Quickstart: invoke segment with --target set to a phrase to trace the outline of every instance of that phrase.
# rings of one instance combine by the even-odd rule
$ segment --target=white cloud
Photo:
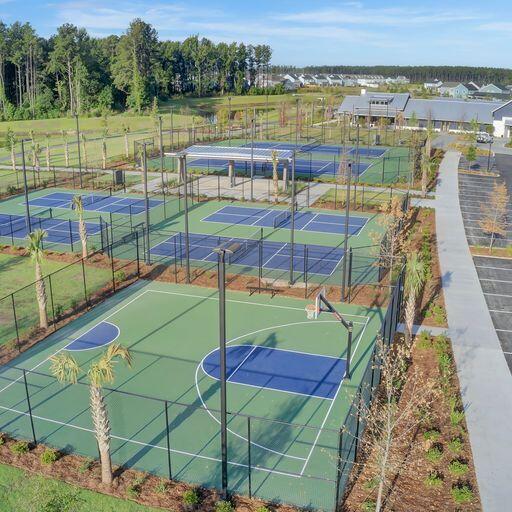
[[[508,32],[512,31],[512,22],[492,22],[490,23],[483,24],[478,27],[479,30],[493,31],[497,31],[502,32],[500,31]]]

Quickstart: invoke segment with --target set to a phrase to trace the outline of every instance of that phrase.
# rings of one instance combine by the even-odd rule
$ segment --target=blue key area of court
[[[267,227],[291,229],[291,215],[289,210],[238,206],[233,206],[229,205],[222,208],[201,220],[204,222],[211,222],[259,227]],[[294,227],[296,230],[330,234],[344,234],[345,230],[345,216],[330,214],[310,212],[296,212],[294,216]],[[349,233],[351,236],[358,235],[369,220],[365,217],[349,216]]]
[[[18,215],[0,214],[0,236],[18,239],[26,238],[29,232],[38,229],[45,230],[47,234],[44,240],[46,241],[64,244],[71,244],[80,240],[79,229],[79,223],[75,221],[42,217],[34,216],[30,216],[30,230],[24,216]],[[86,227],[88,235],[96,235],[101,231],[101,227],[99,223],[86,222]]]
[[[346,359],[261,346],[243,345],[226,347],[226,376],[228,382],[250,386],[333,400],[344,377],[346,369]],[[202,363],[202,367],[205,373],[218,380],[220,379],[220,361],[219,350],[217,349],[206,356]]]
[[[144,199],[106,195],[90,193],[81,193],[84,210],[120,214],[130,214],[135,215],[145,211],[145,204]],[[72,199],[76,194],[64,192],[54,192],[29,200],[30,206],[36,206],[50,208],[72,209]],[[162,204],[162,200],[149,199],[149,207],[153,208]]]
[[[212,251],[217,247],[224,244],[240,243],[241,249],[229,263],[248,267],[259,268],[261,262],[262,268],[272,270],[289,270],[292,251],[289,243],[276,242],[267,240],[259,241],[237,238],[232,238],[209,235],[190,233],[189,238],[189,256],[191,260],[214,262],[218,261],[218,254]],[[332,275],[343,259],[344,251],[338,247],[330,247],[318,245],[303,245],[295,244],[293,252],[293,270],[297,272],[305,272],[325,276]],[[186,257],[186,244],[185,237],[181,232],[170,237],[151,248],[150,252],[151,256],[158,256],[183,261]]]

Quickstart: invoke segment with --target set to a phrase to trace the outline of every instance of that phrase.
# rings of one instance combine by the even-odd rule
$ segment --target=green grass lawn
[[[0,288],[3,300],[0,300],[0,344],[6,343],[16,338],[16,328],[13,313],[12,300],[9,294],[15,292],[14,299],[16,311],[16,320],[21,337],[37,325],[38,319],[38,310],[34,283],[35,275],[33,264],[29,257],[0,254]],[[44,260],[43,265],[44,276],[51,274],[51,289],[49,279],[45,279],[46,290],[49,298],[47,310],[51,320],[53,312],[65,311],[70,308],[73,304],[84,300],[84,292],[82,270],[81,264],[69,264],[52,260]],[[108,270],[90,266],[86,266],[85,271],[87,290],[89,296],[110,282],[112,273]],[[50,288],[53,296],[53,307],[50,298]]]
[[[72,485],[55,479],[33,476],[22,470],[11,466],[0,464],[0,512],[18,512],[23,509],[28,511],[57,510],[52,508],[46,508],[46,501],[51,497],[59,496],[63,497],[76,496],[77,504],[72,508],[73,512],[89,511],[100,512],[148,512],[161,510],[140,505],[131,501],[121,499],[87,490],[80,489]],[[42,488],[45,492],[41,493]]]

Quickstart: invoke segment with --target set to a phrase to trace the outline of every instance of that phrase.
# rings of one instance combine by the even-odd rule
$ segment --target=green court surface
[[[41,442],[92,457],[98,456],[88,405],[88,392],[85,375],[77,385],[61,385],[49,375],[49,356],[67,349],[69,344],[104,321],[118,333],[116,341],[130,348],[133,356],[133,368],[116,365],[115,389],[105,391],[112,427],[112,455],[115,463],[138,468],[179,480],[219,488],[221,481],[219,414],[219,381],[207,371],[207,359],[218,346],[218,299],[216,290],[157,282],[139,281],[61,329],[11,363],[18,368],[2,367],[0,390],[0,429],[20,438],[32,438],[26,391],[21,369],[25,369],[36,438]],[[336,495],[339,430],[345,422],[355,393],[367,369],[377,334],[383,320],[384,310],[337,304],[345,318],[354,323],[354,335],[351,379],[340,378],[332,395],[289,392],[267,384],[257,385],[228,381],[228,487],[231,492],[247,494],[251,485],[252,494],[262,498],[327,510],[333,509]],[[228,347],[243,347],[338,361],[346,358],[347,334],[338,321],[324,313],[316,320],[307,320],[304,309],[307,302],[283,297],[253,296],[238,292],[227,292],[227,327]],[[71,352],[84,369],[103,349],[90,347],[86,350]],[[342,460],[350,456],[350,449],[341,445]]]
[[[369,146],[361,145],[361,153],[359,161],[369,167],[358,177],[354,175],[354,181],[367,184],[384,184],[407,183],[409,179],[410,164],[409,159],[409,149],[405,147],[370,146],[370,149],[376,149],[386,151],[381,157],[372,158],[364,156]],[[335,162],[334,169],[339,166],[339,156],[327,152],[313,151],[305,153],[301,152],[297,153],[297,159],[309,161],[311,159],[317,164]],[[206,159],[200,159],[200,164],[194,162],[194,157],[188,160],[188,171],[213,174],[219,173],[226,174],[225,170],[220,171],[214,167],[219,164],[214,160],[210,160],[209,164],[205,163]],[[304,174],[297,174],[297,180],[312,178],[316,180],[327,181],[333,181],[337,178],[331,173],[321,175],[313,172],[311,176]],[[171,157],[163,157],[163,164],[164,170],[177,172],[178,167],[176,159]],[[152,170],[159,170],[161,165],[160,156],[148,158],[148,168]],[[249,144],[245,139],[232,139],[231,146],[239,146]],[[256,140],[257,143],[266,142],[270,144],[276,144],[285,143],[294,144],[294,141],[281,140],[277,141],[266,141]],[[227,146],[229,142],[225,140],[221,142],[211,142],[202,143],[208,145]],[[269,165],[266,175],[271,175],[271,165]],[[355,152],[349,154],[348,158],[355,158]],[[349,145],[354,148],[354,142]]]

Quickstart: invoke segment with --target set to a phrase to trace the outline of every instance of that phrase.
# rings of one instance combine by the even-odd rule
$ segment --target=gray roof
[[[444,82],[441,87],[444,88],[454,88],[460,85],[464,85],[463,86],[465,85],[459,82]]]
[[[241,161],[250,161],[252,153],[252,159],[256,161],[268,162],[272,162],[272,155],[275,151],[279,160],[290,160],[293,155],[293,151],[287,150],[260,148],[256,148],[244,147],[211,146],[193,145],[181,151],[179,154],[190,157],[214,159]]]
[[[468,122],[475,119],[484,124],[492,124],[493,120],[493,111],[503,105],[505,102],[475,101],[470,101],[447,99],[410,99],[405,109],[404,114],[404,118],[410,118],[414,112],[417,119],[429,119],[437,121],[456,122]]]
[[[388,101],[387,105],[378,106],[373,104],[371,107],[373,115],[378,115],[378,110],[393,112],[404,109],[410,97],[409,93],[398,93],[394,94],[390,93],[376,93],[368,92],[369,93],[360,96],[350,95],[345,97],[339,109],[339,112],[345,112],[368,111],[370,107],[370,100],[386,100]]]

